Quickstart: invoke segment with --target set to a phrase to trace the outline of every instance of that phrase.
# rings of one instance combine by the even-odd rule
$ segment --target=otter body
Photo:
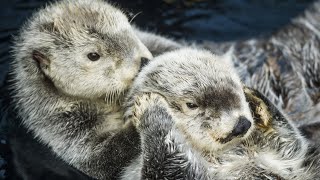
[[[229,61],[224,57],[215,56],[207,52],[189,49],[184,49],[162,55],[154,59],[138,76],[132,88],[127,102],[128,110],[125,117],[132,121],[139,130],[141,138],[142,153],[124,172],[123,179],[130,178],[142,178],[151,179],[155,178],[184,179],[313,179],[318,177],[319,160],[310,163],[310,159],[317,157],[319,155],[310,155],[310,146],[297,130],[266,98],[256,91],[247,88],[243,89],[239,79],[233,70],[226,68],[221,61]],[[253,114],[253,119],[250,110]]]
[[[91,1],[87,0],[75,1],[66,0],[52,4],[36,13],[25,25],[16,40],[14,48],[14,61],[12,65],[12,84],[11,92],[13,99],[13,104],[24,127],[30,132],[34,139],[39,141],[63,161],[90,176],[99,179],[107,179],[117,177],[123,167],[127,165],[139,152],[139,136],[134,127],[129,125],[125,126],[122,118],[123,112],[121,108],[122,99],[139,71],[142,59],[151,59],[152,55],[135,34],[135,30],[130,25],[127,19],[121,11],[102,1]]]

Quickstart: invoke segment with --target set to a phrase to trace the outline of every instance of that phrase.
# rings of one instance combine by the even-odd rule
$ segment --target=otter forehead
[[[174,80],[177,79],[187,79],[189,83],[189,81],[195,80],[200,81],[207,82],[208,79],[215,81],[221,81],[227,78],[232,79],[236,82],[240,81],[239,77],[234,73],[234,69],[230,63],[229,56],[217,56],[208,51],[204,50],[200,50],[187,48],[166,53],[161,55],[155,58],[144,70],[141,74],[141,76],[145,76],[147,74],[153,75],[156,77],[163,77],[167,76]],[[196,77],[191,79],[190,77]]]
[[[58,5],[54,6],[49,6],[38,13],[38,17],[40,22],[54,22],[58,25],[69,26],[69,28],[84,25],[94,27],[100,27],[96,29],[105,30],[109,32],[111,31],[115,32],[131,28],[125,15],[119,10],[106,3],[101,3],[100,0],[95,1],[85,0],[80,0],[78,1],[61,1]]]
[[[121,58],[125,57],[132,57],[135,50],[140,48],[139,40],[134,33],[125,15],[120,10],[116,9],[108,4],[97,1],[82,0],[80,1],[62,1],[55,5],[47,7],[36,14],[34,16],[31,20],[28,32],[36,30],[40,33],[35,35],[35,37],[32,41],[34,45],[39,47],[47,45],[51,42],[55,47],[61,48],[62,52],[66,49],[84,47],[89,51],[90,45],[92,47],[91,51],[102,52],[112,57],[117,57]],[[36,39],[40,39],[37,42]]]
[[[189,96],[198,96],[204,100],[208,97],[229,96],[231,102],[236,102],[238,98],[235,92],[242,91],[242,86],[239,78],[226,61],[225,57],[221,56],[216,56],[207,51],[191,49],[182,49],[156,57],[141,73],[138,78],[138,84],[141,78],[140,84],[146,89],[158,91],[174,95],[177,95],[185,97]],[[235,107],[238,103],[234,103]]]

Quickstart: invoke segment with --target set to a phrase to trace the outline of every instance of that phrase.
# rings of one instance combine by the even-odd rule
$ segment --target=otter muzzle
[[[248,119],[243,116],[241,116],[238,121],[231,133],[225,138],[220,140],[220,142],[225,143],[229,142],[230,141],[236,137],[241,137],[245,135],[250,128],[251,127],[251,123]]]

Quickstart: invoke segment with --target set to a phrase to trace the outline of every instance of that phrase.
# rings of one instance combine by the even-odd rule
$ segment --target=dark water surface
[[[260,36],[268,34],[289,22],[294,17],[305,9],[312,1],[302,0],[210,0],[157,0],[139,0],[135,1],[129,0],[113,0],[112,2],[125,10],[129,17],[133,17],[138,14],[132,22],[143,28],[165,35],[179,39],[183,39],[201,42],[202,40],[223,41],[230,41]],[[12,39],[12,36],[16,34],[23,23],[34,12],[39,8],[45,5],[49,1],[35,0],[1,0],[0,5],[0,88],[3,88],[5,78],[9,68],[9,63],[11,58],[9,53]],[[2,129],[0,132],[0,179],[5,177],[7,172],[1,168],[9,165],[3,158],[9,155],[6,139]],[[1,111],[0,127],[5,127],[4,120],[6,117],[5,111]],[[0,94],[0,110],[3,106],[3,94]]]

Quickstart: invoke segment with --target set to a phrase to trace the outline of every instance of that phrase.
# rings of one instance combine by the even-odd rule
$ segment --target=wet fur
[[[270,35],[258,38],[254,38],[242,41],[215,44],[211,42],[206,43],[201,47],[216,51],[218,49],[225,51],[233,45],[234,51],[233,61],[243,81],[247,86],[252,87],[260,91],[280,109],[284,111],[296,125],[300,126],[303,131],[313,142],[318,143],[316,139],[319,135],[319,127],[320,112],[319,114],[320,75],[319,71],[320,67],[320,32],[320,10],[320,2],[316,1],[309,6],[301,15],[295,18],[287,25],[281,28]]]
[[[199,149],[219,149],[223,146],[220,142],[227,138],[238,121],[241,116],[245,117],[251,122],[253,121],[250,113],[249,108],[242,91],[242,85],[234,70],[228,66],[228,62],[229,55],[221,56],[216,56],[207,51],[198,50],[196,49],[188,48],[167,53],[157,57],[147,67],[146,65],[136,79],[125,104],[128,107],[132,106],[134,101],[135,97],[144,92],[152,92],[162,94],[174,110],[178,120],[179,127],[182,131],[186,130],[186,134],[189,136]],[[191,102],[199,105],[198,109],[191,111],[187,108],[186,104]],[[125,114],[125,118],[132,116],[132,112],[129,107]],[[209,140],[199,144],[197,138]],[[196,122],[193,118],[203,122]],[[198,130],[203,129],[204,133]],[[212,142],[208,136],[212,137]],[[196,136],[193,131],[198,133]]]
[[[259,49],[262,49],[264,53],[265,52],[274,52],[273,50],[268,47],[276,47],[276,52],[280,52],[278,45],[274,46],[268,46],[269,42],[269,40],[262,39],[257,41],[253,40],[242,43],[240,43],[236,44],[235,53],[235,57],[238,57],[235,61],[239,61],[243,62],[242,66],[238,67],[238,69],[242,69],[244,64],[252,64],[252,62],[257,62],[255,61],[257,60],[253,58],[254,61],[243,61],[249,58],[238,58],[239,57],[243,55],[245,55],[255,57],[262,57],[257,55],[254,56],[246,51],[246,47],[250,46],[251,47],[262,47]],[[302,96],[296,96],[291,93],[284,93],[287,92],[283,90],[280,97],[279,93],[277,93],[272,92],[268,93],[265,93],[265,87],[272,87],[276,84],[271,83],[271,85],[269,86],[265,86],[259,85],[258,82],[261,84],[266,84],[264,80],[267,80],[265,79],[264,78],[261,82],[259,78],[254,78],[253,75],[249,73],[249,77],[252,77],[252,79],[250,83],[251,84],[255,87],[261,90],[270,98],[272,102],[276,102],[278,104],[277,102],[288,102],[283,100],[284,99],[290,99],[289,97],[293,98],[294,97],[303,98],[305,95],[305,93],[302,93]],[[160,44],[156,46],[152,47],[154,43],[151,38],[148,38],[148,33],[144,34],[146,35],[140,35],[140,37],[145,36],[143,37],[145,38],[141,38],[143,42],[147,42],[145,44],[149,44],[150,47],[154,48],[149,50],[156,53],[161,54],[161,52],[158,53],[157,48],[161,46],[161,49],[175,49],[180,47],[180,45],[176,45],[176,43],[173,43],[173,46],[169,45],[169,47],[167,43]],[[306,15],[301,16],[299,19],[301,18],[301,22],[305,21],[307,22],[311,20],[316,17],[318,13],[316,9],[318,8],[311,8],[305,14],[309,14],[307,18]],[[299,115],[304,116],[302,117],[298,117],[299,120],[305,118],[303,117],[308,116],[306,119],[306,123],[315,120],[314,115],[315,115],[314,110],[306,111],[311,113],[304,113]],[[278,37],[277,34],[279,34],[283,33],[287,34],[287,31],[290,31],[290,29],[294,29],[300,26],[300,24],[294,22],[293,25],[289,25],[288,27],[281,30],[275,35],[276,39]],[[255,70],[255,72],[261,72],[260,74],[266,73],[267,75],[269,72],[273,73],[278,71],[270,71],[270,67],[271,69],[278,66],[268,66],[271,64],[267,64],[267,66],[263,66],[263,68],[261,69],[269,67],[269,70],[263,71]],[[302,32],[311,32],[311,38],[307,38],[310,43],[312,44],[312,42],[316,42],[316,37],[313,33],[313,31],[307,30]],[[310,71],[309,76],[305,76],[313,79],[317,76],[312,75],[312,73],[317,66],[316,67],[317,62],[313,62],[315,63],[314,67],[310,66]],[[284,42],[287,42],[289,40],[296,40],[297,35],[287,35],[290,36],[289,38],[284,38]],[[266,76],[271,78],[271,82],[272,80],[276,76],[270,75]],[[310,158],[309,161],[318,161],[316,160],[320,158],[314,159],[316,158]],[[315,153],[311,153],[314,157],[318,156],[315,149]],[[290,108],[285,108],[286,113],[287,112],[291,112]],[[311,89],[317,89],[313,87],[316,84],[310,85]],[[295,120],[297,118],[291,114],[290,116]],[[254,51],[255,48],[250,51],[251,52],[262,52],[260,51]],[[287,53],[285,57],[287,57],[291,60],[290,56],[286,56],[291,53]],[[275,91],[278,89],[274,89],[270,88],[269,90],[271,91]],[[287,86],[280,86],[278,87],[283,89]],[[249,72],[250,70],[250,66],[249,68],[244,72]],[[299,34],[303,31],[296,31],[298,35]],[[307,128],[311,129],[310,128],[307,123],[306,127]],[[281,96],[282,100],[277,101]],[[301,29],[309,29],[304,27]],[[265,41],[268,43],[263,43],[261,42]],[[224,45],[219,46],[224,48]],[[302,85],[298,83],[297,86],[298,86]],[[299,113],[301,111],[294,111]],[[308,92],[313,92],[314,90],[310,91]],[[256,76],[260,76],[261,75],[254,75]],[[310,120],[312,117],[313,119],[314,120]],[[316,3],[315,7],[318,5]],[[292,38],[291,36],[292,36],[296,38]],[[294,79],[293,81],[289,81],[291,82],[295,81]],[[312,94],[316,94],[317,90],[316,92]],[[279,81],[274,81],[277,82],[281,82]],[[262,74],[261,77],[264,76]],[[297,93],[295,94],[299,94],[301,93]],[[313,96],[311,97],[315,97],[317,96]],[[284,107],[288,107],[290,106],[286,106]],[[257,83],[256,85],[253,84]],[[246,79],[245,82],[247,82]],[[292,87],[291,84],[290,87]],[[160,41],[155,41],[158,42]],[[162,41],[165,42],[167,41]],[[257,66],[252,66],[255,67]],[[313,83],[308,83],[311,84]],[[298,104],[300,103],[295,103]]]
[[[132,162],[130,166],[125,169],[122,179],[131,179],[142,178],[149,179],[160,178],[179,179],[200,179],[208,177],[204,173],[208,168],[199,161],[202,152],[208,150],[219,151],[239,141],[242,137],[234,137],[222,144],[220,141],[229,135],[237,123],[240,116],[246,117],[249,121],[253,122],[249,108],[242,91],[242,86],[238,77],[229,65],[229,54],[222,56],[216,56],[207,51],[188,48],[164,54],[155,58],[148,66],[144,67],[136,79],[125,104],[127,109],[125,114],[125,118],[128,123],[132,122],[139,130],[141,137],[142,154]],[[190,112],[184,107],[186,102],[192,102],[199,105],[199,111]],[[170,108],[174,115],[163,115],[155,111],[166,112]],[[214,133],[214,136],[208,137],[209,133]],[[195,129],[187,129],[192,126],[195,125]],[[151,108],[157,105],[156,110]],[[208,125],[202,126],[205,121]],[[175,127],[180,130],[171,130]],[[162,121],[163,118],[169,121]],[[157,118],[159,122],[154,122]],[[174,118],[174,123],[170,121]],[[251,127],[248,132],[252,131]],[[143,111],[147,109],[147,113]],[[148,110],[150,106],[150,113]]]
[[[161,36],[151,32],[145,31],[143,31],[137,27],[134,27],[136,33],[139,38],[144,44],[152,54],[155,57],[164,53],[182,48],[187,44],[183,42],[182,41],[178,42],[177,42],[167,37]]]
[[[153,94],[147,94],[139,97],[137,106],[141,116],[139,128],[142,139],[142,154],[127,170],[124,179],[135,179],[138,177],[144,179],[241,179],[317,179],[319,176],[319,155],[318,148],[310,145],[302,138],[295,128],[264,96],[257,91],[252,89],[246,89],[246,94],[256,121],[256,129],[249,138],[234,147],[206,157],[202,154],[195,150],[189,144],[175,125],[170,108],[161,95]],[[142,173],[137,175],[137,171]]]
[[[319,144],[320,130],[320,115],[319,111],[320,107],[320,73],[318,73],[320,69],[320,23],[320,1],[317,0],[311,4],[301,15],[295,18],[285,26],[278,29],[271,34],[239,41],[218,43],[206,41],[196,46],[216,53],[227,52],[231,47],[234,48],[232,61],[241,77],[243,83],[250,87],[257,89],[262,93],[273,103],[286,114],[313,143]],[[165,47],[164,43],[161,47]],[[172,47],[168,44],[168,48]]]
[[[242,141],[220,151],[202,152],[185,136],[185,132],[178,128],[175,113],[175,109],[170,104],[170,100],[163,91],[170,87],[163,89],[153,89],[152,79],[144,79],[141,84],[143,88],[137,91],[133,85],[133,92],[134,97],[129,107],[133,106],[133,114],[129,113],[130,118],[139,129],[142,142],[142,153],[124,172],[123,179],[129,178],[158,179],[257,179],[314,179],[319,177],[318,171],[319,167],[318,153],[312,151],[316,150],[302,137],[297,129],[269,100],[256,90],[245,88],[244,91],[255,121],[255,128],[248,137]],[[180,88],[177,84],[173,88]],[[151,78],[159,78],[157,75]],[[169,69],[173,67],[169,65]]]
[[[116,178],[124,167],[139,153],[139,135],[131,124],[125,126],[122,117],[123,112],[120,105],[125,94],[139,70],[141,57],[152,58],[151,54],[138,38],[122,12],[103,1],[70,1],[66,0],[51,4],[34,14],[21,30],[20,34],[16,39],[13,53],[14,59],[12,66],[11,92],[14,106],[23,126],[34,138],[34,142],[40,141],[41,147],[32,149],[42,151],[42,147],[55,155],[61,160],[92,177],[100,179]],[[87,58],[87,54],[92,51],[100,53],[101,57],[99,61],[93,62]],[[17,143],[12,138],[12,143],[19,144],[19,137]],[[16,153],[25,154],[19,149]],[[16,161],[16,166],[23,165]]]

